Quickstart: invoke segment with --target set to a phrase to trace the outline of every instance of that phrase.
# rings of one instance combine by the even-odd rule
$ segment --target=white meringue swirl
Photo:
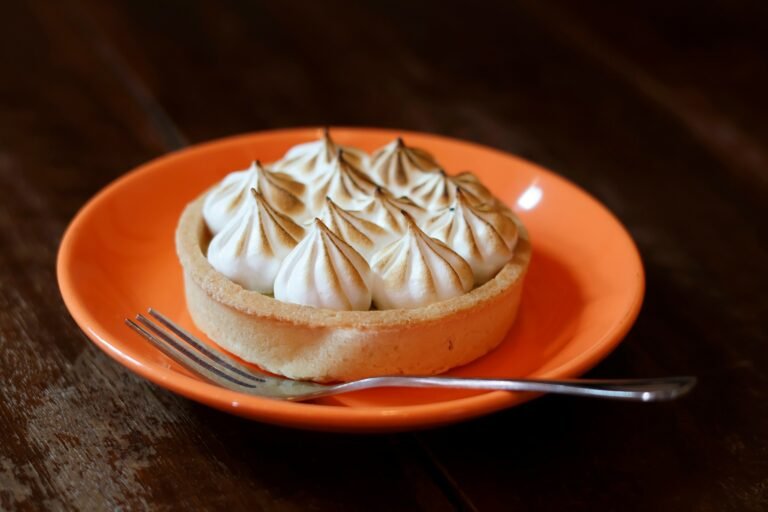
[[[492,278],[512,257],[518,238],[518,229],[516,224],[509,216],[494,205],[472,205],[464,191],[458,189],[454,206],[446,209],[435,217],[426,228],[429,235],[445,243],[466,260],[472,268],[475,284],[480,285]]]
[[[496,203],[498,200],[484,184],[472,173],[468,171],[464,171],[450,177],[451,181],[456,185],[458,189],[462,190],[470,201],[474,204],[485,203]]]
[[[389,231],[400,234],[405,233],[407,226],[407,222],[401,211],[405,211],[415,219],[418,224],[427,219],[428,212],[424,209],[406,197],[397,198],[388,191],[381,187],[377,187],[372,197],[368,201],[360,210],[356,212],[359,216],[368,220],[380,226]]]
[[[377,309],[415,308],[460,295],[472,289],[473,283],[472,269],[464,259],[440,241],[431,238],[418,228],[415,222],[407,213],[403,212],[407,222],[407,232],[401,239],[387,246],[374,256],[371,267],[373,272],[373,300]]]
[[[396,232],[388,231],[376,224],[358,216],[355,212],[346,210],[334,203],[332,199],[327,198],[325,206],[318,217],[332,232],[340,237],[366,258],[370,257],[372,253],[391,242],[399,236]]]
[[[313,212],[318,213],[324,206],[326,197],[329,197],[344,208],[355,209],[366,202],[374,192],[376,186],[361,169],[355,166],[354,161],[349,159],[347,153],[339,149],[335,158],[322,174],[317,176],[310,188],[308,202]]]
[[[357,168],[367,167],[368,155],[363,151],[354,147],[338,145],[333,141],[327,128],[325,128],[319,140],[297,145],[288,150],[282,159],[273,164],[274,169],[291,175],[303,182],[308,182],[318,175],[323,173],[336,157],[340,148],[347,154],[348,161]]]
[[[234,218],[230,220],[220,232],[214,236],[208,247],[207,258],[213,267],[231,280],[247,289],[263,293],[272,293],[274,280],[282,261],[304,236],[304,229],[289,218],[272,208],[261,193],[252,188],[248,195],[250,199]]]
[[[306,237],[288,254],[279,270],[275,280],[274,291],[275,298],[286,302],[336,310],[368,310],[371,304],[370,269],[365,259],[349,245],[329,230],[321,220],[316,218]]]
[[[307,210],[301,198],[305,190],[305,186],[285,174],[268,171],[258,161],[254,161],[248,169],[231,173],[224,178],[221,182],[207,194],[203,207],[203,217],[210,231],[215,234],[222,230],[227,222],[238,214],[239,210],[250,202],[249,189],[254,188],[267,198],[271,206],[282,213],[300,221],[307,216]]]
[[[451,206],[455,200],[456,190],[460,189],[464,191],[469,201],[475,204],[496,201],[490,192],[473,174],[466,172],[453,176],[446,174],[443,169],[431,173],[412,189],[410,195],[416,203],[429,210],[437,210]]]
[[[439,165],[431,154],[421,149],[406,146],[402,138],[398,137],[395,141],[374,152],[371,158],[369,172],[374,180],[388,189],[398,196],[405,195],[431,171],[439,169]]]

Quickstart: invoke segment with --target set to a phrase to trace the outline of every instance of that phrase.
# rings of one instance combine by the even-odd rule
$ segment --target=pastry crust
[[[528,236],[522,226],[513,258],[493,279],[463,295],[419,308],[365,311],[336,311],[282,302],[257,292],[246,290],[215,270],[204,256],[210,237],[202,216],[203,194],[185,208],[176,230],[176,248],[183,270],[187,305],[192,318],[198,327],[224,349],[271,372],[291,378],[323,382],[352,380],[372,376],[402,374],[436,374],[467,363],[487,353],[500,343],[515,320],[531,252]]]

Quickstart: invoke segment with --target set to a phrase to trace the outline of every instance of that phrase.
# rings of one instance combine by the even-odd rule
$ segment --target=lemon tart
[[[183,269],[187,305],[194,323],[222,348],[270,372],[293,378],[325,382],[395,374],[435,374],[468,363],[498,346],[515,320],[532,251],[526,230],[514,214],[504,206],[471,174],[448,175],[429,152],[409,147],[400,138],[369,156],[359,149],[337,146],[326,131],[320,140],[295,146],[278,162],[234,172],[190,203],[181,215],[176,232],[176,249]]]

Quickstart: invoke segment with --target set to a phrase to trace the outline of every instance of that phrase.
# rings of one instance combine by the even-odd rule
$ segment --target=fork
[[[373,377],[336,384],[322,384],[273,376],[255,372],[237,361],[221,350],[205,344],[159,312],[149,307],[148,316],[139,313],[134,320],[126,318],[125,323],[173,360],[194,374],[220,387],[255,396],[292,401],[303,401],[362,389],[386,387],[444,388],[549,393],[647,402],[672,400],[684,395],[694,387],[697,378],[688,376],[642,379],[608,380],[588,379],[557,380],[470,378],[446,376],[387,376]]]

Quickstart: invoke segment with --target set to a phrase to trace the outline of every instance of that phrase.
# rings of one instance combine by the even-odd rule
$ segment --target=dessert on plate
[[[291,147],[280,161],[269,163],[252,162],[246,169],[232,172],[185,207],[177,228],[176,249],[183,268],[187,306],[196,325],[224,349],[266,370],[292,378],[319,381],[342,381],[387,374],[435,374],[474,360],[496,347],[514,322],[531,253],[527,232],[517,217],[471,173],[448,174],[430,152],[408,146],[400,137],[369,155],[365,151],[335,143],[326,129],[320,139]]]

